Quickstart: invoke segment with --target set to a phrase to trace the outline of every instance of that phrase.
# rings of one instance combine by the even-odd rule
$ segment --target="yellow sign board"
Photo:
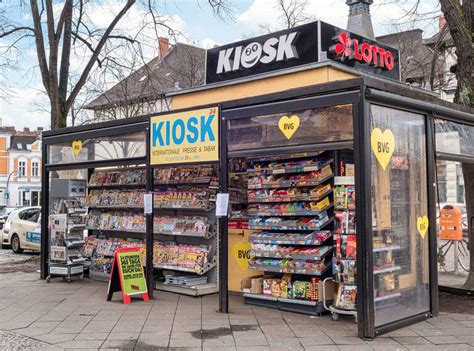
[[[82,149],[82,141],[78,140],[76,140],[72,142],[72,145],[73,151],[76,157],[79,155]]]
[[[383,132],[378,128],[373,128],[371,135],[371,146],[374,153],[381,167],[385,170],[390,161],[390,159],[394,152],[395,144],[395,138],[391,130],[387,129]]]
[[[300,119],[297,115],[293,115],[289,118],[288,116],[282,116],[279,121],[278,126],[280,130],[285,136],[288,140],[292,137],[299,127],[300,123]]]
[[[250,254],[252,248],[251,243],[247,242],[240,242],[238,243],[233,245],[232,248],[232,254],[234,258],[237,262],[239,267],[244,271],[248,269],[250,257],[251,259],[252,257]]]
[[[211,107],[203,109],[173,113],[152,117],[150,123],[150,161],[152,165],[219,161],[219,114],[218,107]]]
[[[417,229],[419,233],[423,240],[425,236],[429,226],[429,220],[427,216],[419,216],[417,219]]]

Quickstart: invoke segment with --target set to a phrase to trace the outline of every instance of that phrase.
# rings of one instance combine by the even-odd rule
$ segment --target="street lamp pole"
[[[17,170],[13,170],[8,176],[6,186],[7,202],[7,206],[9,206],[10,202],[9,185],[10,179],[13,174],[17,172]]]

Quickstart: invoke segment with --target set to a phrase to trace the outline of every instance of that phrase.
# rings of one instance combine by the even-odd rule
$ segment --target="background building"
[[[41,191],[41,143],[40,136],[42,128],[32,131],[26,128],[22,131],[18,131],[13,127],[0,127],[0,205],[15,206],[40,205]]]

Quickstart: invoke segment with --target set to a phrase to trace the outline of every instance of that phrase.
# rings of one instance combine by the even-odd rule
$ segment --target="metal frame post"
[[[219,311],[227,314],[229,310],[228,293],[228,219],[226,215],[225,217],[219,217]],[[220,121],[219,126],[219,190],[222,194],[228,192],[228,166],[227,143],[227,122],[221,111],[221,106],[219,106]]]
[[[364,337],[371,338],[375,337],[375,332],[373,286],[372,228],[371,223],[372,216],[371,191],[371,168],[370,133],[370,116],[369,105],[365,98],[365,86],[361,85],[362,98],[360,103],[354,105],[354,150],[355,172],[356,202],[356,224],[357,232],[356,236],[357,244],[357,269],[358,273],[357,288],[358,332],[359,337]]]
[[[42,146],[41,178],[42,189],[41,198],[41,240],[40,263],[40,278],[45,280],[48,275],[48,268],[49,246],[49,232],[48,228],[49,212],[49,172],[46,167],[47,159],[48,155],[47,150],[48,145],[43,141]]]
[[[437,254],[437,241],[436,218],[437,192],[436,169],[436,153],[435,130],[434,123],[435,117],[430,113],[425,119],[426,132],[427,170],[427,177],[428,209],[429,223],[433,223],[429,227],[429,263],[430,279],[431,315],[436,317],[439,313],[438,273]]]
[[[152,203],[152,212],[145,214],[146,218],[146,278],[148,290],[148,295],[151,300],[153,297],[154,288],[153,265],[153,256],[154,234],[153,236],[154,228],[154,211],[153,200]],[[146,129],[146,194],[150,193],[153,194],[153,184],[154,180],[153,173],[153,169],[150,165],[150,126],[148,125]]]

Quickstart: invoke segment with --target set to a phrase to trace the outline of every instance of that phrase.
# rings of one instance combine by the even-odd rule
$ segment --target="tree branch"
[[[119,13],[112,21],[100,40],[95,50],[86,66],[83,71],[78,81],[66,101],[66,107],[68,111],[72,103],[85,83],[90,72],[102,49],[109,37],[112,31],[120,20],[134,4],[137,0],[128,0],[126,4]]]
[[[46,59],[46,55],[43,38],[43,33],[41,23],[41,17],[39,13],[38,7],[37,0],[30,0],[31,11],[34,25],[35,40],[38,59],[43,84],[49,96],[50,93],[49,76],[49,71]]]
[[[62,102],[66,101],[67,93],[67,87],[69,75],[70,55],[71,50],[72,22],[73,3],[72,0],[66,0],[61,17],[63,17],[63,26],[64,28],[63,43],[61,60],[59,78],[59,96]]]
[[[12,34],[16,32],[24,30],[28,30],[34,33],[35,31],[34,29],[30,27],[21,26],[19,27],[15,27],[10,30],[0,33],[0,38],[2,38]]]

